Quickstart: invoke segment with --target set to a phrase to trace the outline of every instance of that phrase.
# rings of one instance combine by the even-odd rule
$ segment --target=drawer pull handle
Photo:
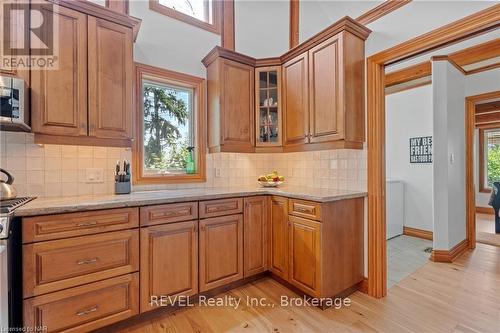
[[[96,258],[88,259],[79,260],[77,263],[77,265],[83,265],[95,263],[99,260],[98,259],[96,256]]]
[[[306,213],[312,212],[312,209],[305,208],[301,207],[299,207],[295,209],[299,212]]]
[[[97,311],[98,310],[98,306],[95,306],[87,310],[80,311],[75,314],[78,316],[84,316],[92,313]]]
[[[97,225],[97,221],[93,221],[89,222],[81,223],[77,224],[77,227],[87,227]]]
[[[212,210],[217,211],[223,211],[227,210],[236,209],[236,207],[230,206],[217,206]]]

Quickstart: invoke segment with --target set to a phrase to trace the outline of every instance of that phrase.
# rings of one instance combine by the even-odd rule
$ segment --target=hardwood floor
[[[454,263],[450,264],[429,262],[425,265],[390,289],[386,298],[374,299],[358,291],[349,297],[352,301],[351,306],[336,310],[332,308],[323,311],[313,307],[279,307],[280,296],[297,297],[294,293],[273,280],[266,278],[233,290],[218,297],[231,296],[243,299],[242,304],[237,310],[227,307],[215,307],[197,306],[157,318],[152,321],[140,323],[121,331],[126,333],[163,332],[348,332],[393,332],[397,333],[410,332],[426,333],[451,332],[500,332],[500,248],[478,243],[476,250],[467,252]],[[252,297],[266,297],[275,307],[251,307],[243,303],[247,296]]]
[[[495,234],[495,228],[494,215],[488,214],[476,214],[476,241],[479,243],[487,244],[496,246],[500,246],[500,234]]]

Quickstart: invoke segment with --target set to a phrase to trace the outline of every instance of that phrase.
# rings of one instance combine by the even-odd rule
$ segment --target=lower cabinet
[[[269,232],[269,270],[276,275],[284,279],[288,279],[288,198],[274,197],[274,196],[270,198],[270,209]]]
[[[294,216],[289,216],[289,251],[290,255],[289,278],[289,282],[293,285],[313,296],[320,296],[321,270],[320,260],[321,256],[321,223],[314,221]]]
[[[200,220],[199,224],[200,228],[199,241],[199,291],[201,292],[225,285],[229,283],[243,278],[243,218],[242,214],[236,214],[234,215],[224,216]]]
[[[141,259],[140,263],[141,283],[141,294],[140,307],[141,313],[157,308],[160,304],[160,297],[164,297],[162,304],[177,301],[176,295],[190,296],[198,293],[198,221],[196,221],[181,222],[143,228],[141,230]]]
[[[267,196],[256,196],[254,197],[249,197],[244,199],[244,275],[245,277],[260,273],[267,270],[267,237],[268,239],[267,230],[268,223],[267,219],[268,213]]]
[[[86,332],[126,319],[139,313],[138,299],[139,295],[139,273],[134,273],[84,285],[24,300],[24,326],[29,328],[46,327],[48,332],[70,331],[75,332]]]

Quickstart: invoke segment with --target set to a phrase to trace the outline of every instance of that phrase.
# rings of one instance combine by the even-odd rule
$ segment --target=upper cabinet
[[[278,58],[256,59],[217,46],[202,60],[207,68],[208,86],[208,124],[210,151],[245,152],[307,151],[324,149],[347,148],[362,149],[365,139],[364,98],[364,42],[371,31],[347,16]],[[252,85],[252,79],[226,70],[226,75],[221,74],[229,62],[233,66],[241,65],[249,71],[255,68],[255,98],[248,101],[247,88]],[[255,137],[247,138],[246,125],[248,120],[254,122]],[[255,121],[247,111],[251,105],[255,105]],[[232,118],[224,113],[234,114],[236,105],[238,108],[238,117]],[[232,82],[240,84],[236,87],[226,83]],[[228,138],[227,132],[232,130],[233,136]]]
[[[130,146],[132,139],[133,45],[135,28],[140,21],[125,15],[119,14],[87,2],[64,2],[64,5],[47,4],[44,10],[51,11],[58,17],[58,59],[56,70],[31,70],[31,122],[36,143],[82,144],[93,145],[104,144],[108,146]]]
[[[127,139],[132,138],[132,104],[133,43],[132,30],[117,24],[89,16],[88,27],[88,47],[89,51],[88,59],[89,95],[89,136],[104,138]]]
[[[211,59],[206,63],[208,74],[208,142],[210,152],[253,152],[255,143],[254,134],[254,67],[247,64],[222,58]]]

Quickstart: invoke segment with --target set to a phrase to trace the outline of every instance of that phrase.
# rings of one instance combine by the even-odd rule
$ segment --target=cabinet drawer
[[[48,332],[87,332],[128,318],[138,313],[138,273],[135,273],[114,278],[50,294],[32,298],[24,301],[24,326],[29,328],[40,327],[47,327]]]
[[[317,220],[319,221],[321,217],[321,204],[319,203],[301,200],[295,199],[289,199],[289,214],[301,217]]]
[[[242,213],[243,209],[243,200],[240,198],[231,198],[227,199],[204,201],[200,202],[200,218],[204,218],[235,214]]]
[[[41,216],[24,218],[22,222],[23,228],[23,243],[27,243],[48,240],[65,238],[99,233],[138,227],[138,208],[122,208],[118,209],[114,209],[84,212]]]
[[[136,271],[139,269],[138,257],[139,253],[139,238],[138,229],[114,232],[98,235],[93,235],[69,239],[23,245],[23,289],[25,298],[80,285]]]
[[[140,222],[141,226],[154,225],[198,219],[198,206],[197,202],[188,202],[185,203],[157,205],[140,208]]]

